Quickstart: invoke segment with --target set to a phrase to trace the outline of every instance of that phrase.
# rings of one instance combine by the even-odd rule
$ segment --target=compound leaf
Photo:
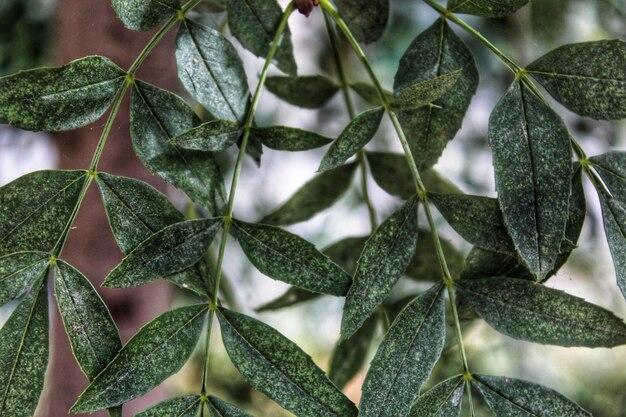
[[[409,417],[459,417],[460,415],[463,394],[464,382],[462,375],[458,375],[441,382],[429,390],[418,397],[409,413]]]
[[[419,393],[420,388],[429,376],[442,351],[445,339],[445,322],[443,286],[439,284],[419,296],[409,303],[396,318],[379,347],[364,381],[359,415],[364,417],[379,416],[399,417],[407,415]]]
[[[271,149],[282,151],[304,151],[320,147],[331,143],[332,139],[325,137],[314,132],[283,126],[271,126],[269,127],[253,127],[250,131],[251,136],[257,138],[263,144]]]
[[[353,162],[352,164],[344,165],[332,170],[321,173],[305,184],[291,197],[285,203],[262,219],[260,223],[275,225],[288,225],[308,220],[318,213],[333,205],[345,192],[349,188],[353,174],[357,166]]]
[[[255,319],[220,307],[218,313],[224,345],[232,361],[243,376],[250,384],[288,410],[301,417],[316,417],[323,416],[348,417],[357,415],[357,410],[353,403],[347,398],[327,379],[322,370],[317,367],[311,358],[295,344],[271,327]]]
[[[0,79],[0,123],[7,123],[19,128],[30,130],[61,131],[76,129],[96,121],[109,107],[120,89],[126,73],[106,57],[90,56],[72,62],[60,67],[41,68],[20,72]]]
[[[354,155],[370,141],[376,133],[380,125],[385,110],[381,107],[362,112],[353,119],[330,146],[323,158],[317,171],[323,172],[337,167],[344,163],[347,159]]]
[[[48,363],[49,349],[47,273],[43,273],[33,289],[20,303],[0,331],[0,415],[15,417],[31,417],[35,411],[44,383],[44,377]]]
[[[570,136],[561,118],[526,86],[517,79],[494,108],[489,121],[489,142],[493,152],[496,187],[505,223],[518,253],[535,276],[542,280],[553,268],[565,235],[571,189],[571,159]]]
[[[530,0],[448,0],[448,10],[449,10],[455,13],[463,13],[486,17],[503,17],[511,14],[528,3]]]
[[[244,47],[257,56],[266,58],[279,25],[282,15],[282,9],[275,0],[227,0],[228,22],[233,35],[239,40]],[[274,58],[275,65],[284,72],[295,76],[297,72],[297,67],[294,59],[290,33],[287,27],[281,37]]]
[[[389,0],[337,0],[336,3],[339,13],[350,28],[356,38],[360,42],[371,43],[379,39],[382,35],[386,26],[389,16]]]
[[[54,289],[60,314],[75,357],[82,371],[89,380],[93,380],[116,355],[122,347],[117,328],[105,304],[91,284],[84,275],[65,262],[59,260],[54,268]]]
[[[418,201],[416,197],[412,197],[378,227],[368,240],[358,261],[352,284],[346,296],[341,326],[341,340],[345,340],[357,331],[375,309],[387,296],[406,268],[414,253],[416,246],[418,230],[417,225],[417,213]]]
[[[144,165],[150,170],[186,193],[193,200],[203,205],[214,214],[219,213],[226,199],[223,181],[219,166],[212,153],[184,150],[172,144],[171,139],[181,133],[194,127],[200,122],[192,109],[180,98],[174,94],[150,85],[136,81],[131,102],[131,134],[135,152]]]
[[[82,394],[70,411],[76,413],[89,413],[102,409],[120,405],[146,393],[182,367],[191,354],[200,335],[204,318],[209,307],[205,304],[199,304],[180,308],[164,313],[143,327],[122,349],[119,353],[91,383]]]
[[[494,277],[482,279],[457,281],[458,290],[466,298],[468,303],[492,326],[502,333],[518,339],[539,343],[563,346],[612,347],[626,343],[626,325],[610,311],[571,295],[527,280],[504,277]]]
[[[72,171],[46,170],[27,174],[0,188],[0,255],[21,251],[51,251],[65,232],[74,210],[78,203],[82,188],[88,180],[86,171]]]
[[[414,157],[420,166],[426,168],[435,164],[448,143],[456,134],[461,127],[463,118],[476,91],[479,77],[472,53],[463,42],[451,29],[444,19],[440,18],[429,28],[416,37],[401,58],[394,82],[394,92],[398,94],[407,87],[416,83],[430,80],[439,76],[461,70],[459,77],[453,87],[432,103],[436,106],[428,106],[408,111],[398,111],[398,117],[405,131]]]
[[[12,300],[16,299],[24,293],[44,272],[49,264],[50,258],[50,254],[45,252],[18,252],[0,257],[0,306],[1,306]]]
[[[226,149],[236,143],[242,133],[242,129],[238,123],[228,120],[217,119],[204,123],[199,126],[184,132],[173,138],[171,141],[173,145],[181,148],[201,151],[218,152]]]
[[[527,71],[543,85],[554,98],[571,110],[581,115],[606,120],[626,118],[626,41],[615,39],[564,45],[543,56],[529,65]]]
[[[214,396],[209,396],[207,400],[207,405],[212,417],[251,417],[250,415],[242,411],[236,407]]]
[[[135,415],[134,417],[161,417],[165,416],[172,417],[195,417],[198,415],[198,411],[202,406],[201,397],[192,394],[191,396],[179,397],[174,398],[163,401]]]
[[[425,106],[439,98],[452,88],[458,80],[462,70],[461,69],[427,80],[418,82],[412,85],[406,87],[397,94],[390,105],[397,110],[413,110]]]
[[[237,220],[233,222],[234,231],[245,254],[259,271],[268,276],[311,291],[339,296],[346,295],[352,279],[345,271],[316,249],[311,243],[296,235],[274,226],[249,223]]]
[[[285,101],[296,106],[313,109],[318,108],[322,106],[335,95],[339,88],[334,82],[326,77],[319,75],[313,76],[271,76],[267,78],[265,86],[269,91]]]
[[[553,416],[584,417],[591,417],[590,413],[552,389],[536,384],[514,378],[478,375],[473,375],[472,383],[479,391],[486,401],[489,407],[497,416],[518,417]]]
[[[249,92],[246,75],[241,61],[233,45],[217,31],[208,27],[186,20],[181,25],[176,41],[176,57],[179,78],[185,88],[197,102],[201,104],[214,118],[228,120],[242,124],[245,117],[248,101]]]
[[[181,7],[180,0],[113,0],[112,5],[119,19],[123,22],[124,26],[132,30],[139,31],[145,31],[153,28],[169,17],[174,16]]]

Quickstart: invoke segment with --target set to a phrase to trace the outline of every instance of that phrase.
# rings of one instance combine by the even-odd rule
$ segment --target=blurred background
[[[138,34],[122,28],[107,2],[87,2],[79,0],[1,0],[0,5],[0,74],[5,75],[18,70],[49,64],[58,65],[89,54],[104,54],[126,69],[154,32]],[[479,319],[465,324],[464,333],[472,372],[521,378],[551,387],[572,399],[598,417],[626,417],[626,348],[603,349],[563,348],[519,342],[497,333]],[[622,0],[534,0],[509,18],[489,19],[461,16],[522,66],[562,44],[610,38],[626,38],[626,2]],[[236,243],[230,242],[224,269],[236,309],[256,317],[278,329],[308,352],[320,367],[327,369],[331,353],[339,334],[342,299],[326,296],[275,311],[256,313],[256,309],[283,294],[289,288],[258,273],[245,258]],[[491,157],[486,138],[489,113],[512,80],[512,74],[489,50],[452,24],[453,30],[464,40],[475,55],[481,79],[459,134],[447,147],[435,168],[466,193],[495,196]],[[610,255],[605,240],[598,201],[590,184],[586,183],[588,217],[577,248],[566,265],[546,284],[586,299],[626,317],[626,304],[617,287]],[[91,159],[104,119],[79,131],[53,135],[20,131],[0,125],[0,186],[32,170],[55,168],[85,168]],[[235,207],[236,217],[255,221],[281,204],[314,175],[324,150],[282,154],[265,148],[260,168],[250,158],[245,164]],[[63,255],[98,285],[122,257],[111,236],[96,192],[89,194]],[[386,88],[391,88],[399,59],[411,41],[439,16],[419,0],[391,0],[390,20],[383,38],[364,48]],[[162,281],[136,289],[120,290],[100,289],[120,329],[123,342],[129,339],[142,325],[171,306],[187,302],[190,295]],[[287,228],[322,248],[349,236],[366,236],[370,231],[367,209],[356,180],[336,205],[308,221]],[[53,313],[52,350],[46,391],[40,402],[37,417],[63,417],[86,383],[71,355],[57,312]],[[342,98],[339,94],[319,111],[296,108],[265,92],[262,97],[257,118],[258,125],[282,124],[317,131],[334,138],[349,121]],[[321,74],[337,79],[321,12],[317,11],[309,18],[294,14],[289,21],[300,75]],[[233,366],[217,339],[212,350],[211,391],[259,416],[285,416],[290,415],[246,385]],[[187,205],[186,197],[147,172],[134,157],[129,144],[128,118],[121,111],[103,159],[102,171],[144,179],[168,194],[183,211]],[[589,156],[610,150],[626,150],[626,122],[601,122],[577,116],[548,98]],[[161,387],[126,407],[125,415],[131,415],[157,401],[175,395],[198,391],[203,350],[201,345],[191,361]],[[172,35],[163,41],[142,68],[138,77],[185,95],[176,79]],[[429,383],[459,373],[461,364],[452,338]],[[380,222],[401,202],[381,190],[371,178],[368,183]],[[367,149],[402,152],[398,140],[385,123]],[[342,52],[350,81],[367,81],[366,75],[348,48]],[[427,284],[403,278],[391,296],[392,301],[421,291]],[[246,66],[253,87],[263,62],[244,50],[234,41]],[[440,227],[441,235],[464,255],[472,248],[442,221]],[[344,389],[358,403],[364,369]],[[228,185],[236,153],[227,151],[221,161]],[[224,16],[217,14],[202,19],[206,25],[220,26]],[[0,325],[7,319],[15,303],[0,308]],[[383,336],[379,328],[369,352],[370,358]],[[360,111],[368,105],[352,94]],[[477,414],[486,416],[490,413],[479,406]]]

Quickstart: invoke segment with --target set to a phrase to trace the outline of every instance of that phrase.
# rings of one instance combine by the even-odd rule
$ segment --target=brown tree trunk
[[[110,309],[124,343],[144,324],[166,309],[168,305],[168,285],[160,282],[132,289],[103,289],[99,287],[104,277],[123,258],[112,237],[96,187],[92,186],[83,203],[62,256],[86,275],[98,289]],[[116,17],[109,1],[59,0],[56,22],[55,61],[60,64],[89,55],[105,55],[126,70],[154,33],[138,33],[125,29]],[[74,361],[57,309],[53,306],[51,313],[52,320],[51,339],[51,359],[47,376],[47,389],[40,401],[36,417],[56,417],[68,415],[69,409],[87,385],[87,381]],[[140,165],[132,150],[129,133],[128,98],[126,98],[113,127],[99,169],[101,171],[143,179],[163,190],[165,184]],[[68,169],[88,168],[105,120],[103,119],[83,129],[56,135],[60,153],[60,168]],[[138,77],[162,87],[172,89],[177,87],[173,54],[173,33],[169,34],[152,53],[139,72]],[[124,415],[129,416],[162,398],[164,394],[157,391],[149,394],[125,407]],[[91,415],[96,417],[106,416],[105,411]]]

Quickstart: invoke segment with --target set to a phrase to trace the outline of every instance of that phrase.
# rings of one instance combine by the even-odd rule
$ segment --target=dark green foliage
[[[251,137],[257,138],[261,143],[271,149],[283,151],[304,151],[320,147],[330,143],[331,139],[313,132],[303,130],[284,126],[271,126],[269,127],[255,127],[251,128]]]
[[[348,417],[357,415],[356,407],[330,382],[309,356],[296,345],[271,327],[259,321],[241,314],[220,307],[218,312],[224,344],[231,359],[244,378],[256,388],[290,411],[301,417],[314,417],[325,416]]]
[[[228,120],[215,119],[180,134],[171,140],[173,145],[181,148],[195,150],[213,152],[219,152],[235,144],[242,133],[242,129],[238,123]]]
[[[458,417],[460,416],[463,393],[464,383],[462,376],[455,376],[437,384],[437,385],[418,397],[413,406],[409,415],[411,417]]]
[[[353,32],[357,40],[366,43],[370,43],[379,39],[382,35],[385,29],[389,15],[389,0],[336,0],[335,2],[339,10],[340,15],[346,22]]]
[[[234,406],[218,398],[213,396],[209,396],[207,401],[207,405],[212,417],[250,417],[250,415],[240,410]]]
[[[319,75],[313,76],[276,76],[268,77],[266,84],[266,88],[275,95],[291,104],[301,107],[314,109],[322,106],[335,95],[339,88],[334,82],[323,76]]]
[[[180,0],[113,0],[112,5],[119,18],[127,28],[138,31],[143,31],[148,30],[156,26],[167,18],[176,14],[181,5]]]
[[[1,306],[12,300],[16,299],[24,293],[40,277],[48,267],[50,255],[44,252],[17,252],[12,254],[0,257],[0,306]]]
[[[135,415],[134,417],[161,417],[165,416],[176,417],[197,417],[198,411],[202,406],[201,397],[192,394],[191,396],[179,397],[174,398],[163,401],[150,408]]]
[[[362,82],[358,82],[350,84],[350,88],[352,88],[361,98],[369,103],[374,105],[379,106],[383,104],[381,100],[380,96],[376,88],[370,84]],[[387,101],[390,102],[393,100],[393,93],[385,90],[384,95]]]
[[[456,13],[464,13],[487,17],[503,17],[513,13],[518,9],[527,4],[530,0],[448,0],[448,9]]]
[[[442,274],[438,259],[431,231],[428,229],[419,228],[418,231],[419,238],[416,245],[415,252],[404,273],[409,277],[420,282],[427,281],[436,282],[442,278]],[[463,255],[449,242],[440,238],[443,251],[446,258],[448,267],[453,277],[458,277],[464,267],[464,262]]]
[[[441,75],[429,80],[418,82],[403,89],[397,93],[396,97],[392,100],[391,105],[395,110],[405,111],[410,110],[414,110],[427,105],[439,98],[452,88],[457,81],[462,70],[460,69],[449,73]]]

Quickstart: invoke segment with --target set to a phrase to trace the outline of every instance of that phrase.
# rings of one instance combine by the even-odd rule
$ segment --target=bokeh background
[[[121,27],[107,1],[61,0],[1,0],[0,5],[0,74],[5,75],[18,70],[48,64],[61,64],[89,54],[104,54],[127,68],[152,34],[136,34]],[[603,349],[563,348],[520,342],[497,333],[480,320],[466,323],[464,330],[470,365],[475,372],[521,378],[548,385],[574,400],[598,417],[626,417],[626,348]],[[535,0],[512,16],[500,19],[462,17],[522,66],[561,44],[610,38],[626,38],[626,2],[622,0]],[[269,323],[306,350],[323,369],[327,367],[334,343],[338,340],[342,300],[327,296],[274,312],[256,313],[255,309],[285,292],[288,286],[259,274],[247,261],[235,242],[229,244],[224,268],[237,309]],[[512,80],[512,74],[487,48],[453,25],[475,55],[481,79],[461,131],[445,151],[436,168],[465,192],[495,196],[491,158],[486,138],[489,113]],[[590,184],[586,183],[588,216],[578,247],[564,268],[546,283],[614,311],[620,317],[626,317],[626,304],[615,283],[614,273],[603,231],[598,201]],[[104,121],[68,134],[52,135],[24,132],[0,125],[0,186],[32,170],[55,168],[84,168],[89,162]],[[255,221],[279,205],[315,174],[324,149],[300,153],[280,153],[266,149],[260,168],[250,160],[246,161],[234,210],[239,218]],[[111,237],[96,193],[88,196],[64,255],[97,285],[122,257]],[[391,0],[392,14],[384,37],[365,49],[384,85],[390,89],[399,59],[413,38],[430,25],[439,16],[419,0]],[[187,302],[190,296],[163,282],[131,290],[102,290],[125,342],[145,323],[171,306]],[[53,312],[51,364],[47,376],[47,387],[36,416],[63,417],[86,383],[72,359],[58,315]],[[356,182],[336,205],[309,221],[288,229],[323,248],[345,237],[369,234],[368,214]],[[257,118],[259,125],[280,124],[310,129],[335,137],[349,121],[340,94],[319,111],[300,109],[284,103],[267,93],[263,94]],[[299,73],[337,77],[320,11],[307,18],[295,14],[290,21]],[[262,417],[290,415],[246,385],[233,367],[218,340],[212,346],[211,391]],[[187,207],[186,197],[143,169],[130,150],[127,116],[117,120],[103,160],[103,171],[145,179],[169,195],[182,210]],[[611,149],[626,150],[626,122],[601,122],[579,117],[551,100],[573,134],[590,156]],[[198,390],[203,348],[199,346],[190,363],[161,387],[126,407],[125,415],[130,415],[159,400]],[[185,95],[175,78],[172,36],[165,39],[142,68],[140,78]],[[438,381],[461,370],[455,343],[450,342],[430,381]],[[369,185],[379,221],[387,217],[399,203],[370,180]],[[402,151],[390,127],[384,124],[376,138],[367,148],[371,150]],[[343,53],[350,81],[367,81],[366,75],[347,47]],[[250,85],[254,86],[263,61],[239,48],[250,78]],[[442,221],[440,234],[465,254],[471,247]],[[424,285],[403,278],[391,298],[419,292]],[[346,392],[358,402],[364,370],[347,385]],[[236,154],[227,151],[222,161],[228,184]],[[7,319],[15,303],[0,308],[0,325]],[[223,15],[203,19],[205,24],[220,27]],[[353,96],[358,108],[365,109],[367,104]],[[383,337],[379,330],[370,355]],[[477,414],[486,416],[490,413],[479,406]]]

